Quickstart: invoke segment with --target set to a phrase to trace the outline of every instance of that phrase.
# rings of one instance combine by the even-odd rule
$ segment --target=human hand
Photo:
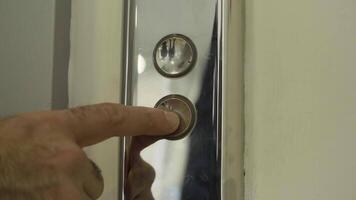
[[[128,107],[116,104],[100,104],[66,110],[23,114],[0,121],[0,199],[5,200],[26,200],[82,200],[97,199],[103,191],[103,180],[99,170],[87,157],[81,147],[93,145],[114,136],[137,136],[141,135],[152,136],[164,135],[174,132],[179,124],[179,118],[175,114],[156,109],[140,107]]]
[[[154,181],[155,177],[155,171],[152,166],[143,160],[140,154],[143,149],[157,141],[157,139],[152,137],[144,136],[140,136],[138,137],[133,137],[130,142],[130,150],[128,158],[126,168],[127,166],[127,177],[125,177],[126,181],[125,190],[126,191],[125,195],[128,200],[154,200],[153,193],[152,195],[151,187]]]

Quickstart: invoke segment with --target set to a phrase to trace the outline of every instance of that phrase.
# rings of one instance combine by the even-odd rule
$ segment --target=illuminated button
[[[196,110],[194,106],[191,102],[190,100],[183,96],[175,94],[171,95],[169,95],[164,97],[156,103],[155,107],[161,109],[174,112],[177,113],[180,118],[180,124],[177,130],[173,133],[165,137],[167,139],[172,140],[176,140],[181,139],[185,137],[190,134],[195,125],[196,121]]]
[[[165,37],[159,41],[154,50],[153,57],[155,67],[160,74],[166,77],[172,77],[170,78],[178,77],[182,76],[188,73],[194,66],[196,62],[197,57],[197,53],[196,48],[192,41],[187,37],[183,35],[177,34],[173,34]]]

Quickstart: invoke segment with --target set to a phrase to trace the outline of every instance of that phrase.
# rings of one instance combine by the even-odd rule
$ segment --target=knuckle
[[[87,118],[89,116],[87,116],[89,108],[90,107],[84,106],[80,106],[82,107],[77,107],[69,109],[68,112],[69,115],[76,120],[82,121],[83,120]]]
[[[93,173],[98,181],[100,181],[97,183],[101,183],[100,184],[104,182],[104,178],[102,174],[102,172],[99,166],[93,161],[89,159],[88,160],[90,163]]]
[[[19,127],[27,128],[29,129],[33,129],[38,127],[44,124],[44,122],[39,120],[35,118],[29,117],[18,116],[14,122]]]
[[[73,149],[69,149],[67,153],[66,151],[66,156],[67,154],[68,158],[69,163],[73,164],[73,166],[74,166],[79,163],[83,163],[87,161],[88,159],[84,151],[79,148],[71,148]]]
[[[139,159],[134,165],[129,172],[128,175],[127,193],[129,197],[132,197],[129,199],[153,199],[151,191],[151,188],[155,178],[155,172],[152,166],[147,163],[143,160]]]
[[[100,168],[96,165],[96,163],[89,159],[88,160],[88,164],[90,165],[89,170],[86,175],[86,177],[91,177],[88,179],[86,179],[86,182],[84,186],[89,194],[93,199],[97,199],[100,197],[104,190],[104,179],[101,173],[101,172]]]
[[[147,163],[143,161],[144,162],[143,166],[144,164],[144,168],[143,173],[144,173],[146,178],[148,182],[153,183],[154,179],[155,181],[156,173],[153,167]]]
[[[101,104],[86,106],[76,107],[69,110],[69,113],[72,117],[73,118],[78,121],[83,121],[89,118],[89,117],[98,116],[104,121],[108,123],[110,125],[114,125],[121,122],[124,118],[123,114],[122,113],[123,106],[119,104],[109,103],[101,103]]]
[[[47,163],[54,166],[53,167],[59,171],[66,172],[67,170],[74,171],[81,169],[86,165],[88,159],[84,151],[83,151],[79,148],[67,148],[63,149],[57,149],[57,152],[56,152],[54,157]]]
[[[101,114],[104,118],[105,122],[106,120],[108,124],[112,126],[119,124],[124,120],[123,110],[123,106],[119,104],[108,103],[104,103],[99,105]]]
[[[8,121],[8,125],[12,127],[16,127],[17,130],[23,133],[25,133],[28,138],[31,138],[39,134],[47,134],[51,133],[55,126],[55,123],[51,119],[44,117],[35,117],[31,115],[28,116],[24,115],[25,116],[20,115],[11,119]]]
[[[153,167],[144,161],[142,160],[138,162],[140,163],[136,163],[134,167],[130,170],[129,175],[129,181],[131,182],[135,182],[139,181],[141,184],[145,184],[147,186],[151,186],[155,179],[156,175],[155,171]]]

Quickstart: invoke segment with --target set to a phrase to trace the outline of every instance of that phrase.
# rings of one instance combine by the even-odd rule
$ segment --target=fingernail
[[[171,133],[175,131],[175,129],[176,131],[178,127],[180,122],[179,116],[175,113],[173,112],[169,112],[165,111],[165,114],[167,121],[170,125],[171,128],[172,126],[172,130],[170,131]]]

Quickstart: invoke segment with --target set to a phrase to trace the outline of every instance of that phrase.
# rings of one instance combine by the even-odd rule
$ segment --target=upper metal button
[[[197,53],[196,48],[193,42],[187,37],[183,35],[177,34],[172,34],[165,37],[159,41],[154,50],[153,57],[155,67],[160,74],[167,77],[179,77],[184,75],[188,73],[194,66],[196,62],[197,58]]]

